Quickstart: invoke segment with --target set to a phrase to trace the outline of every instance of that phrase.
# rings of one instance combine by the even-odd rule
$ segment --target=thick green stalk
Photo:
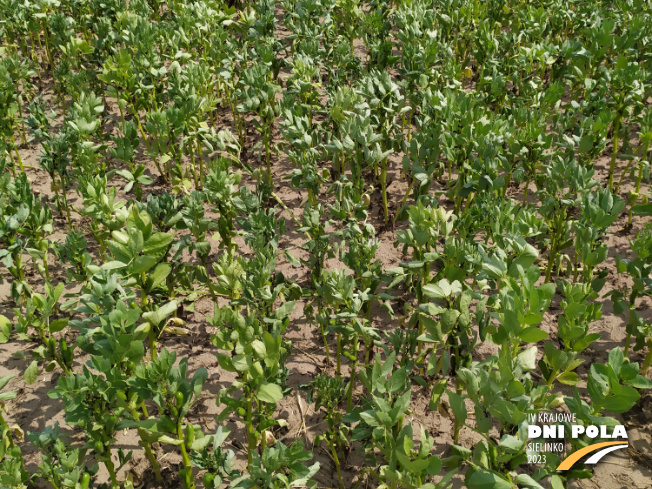
[[[74,231],[74,227],[71,218],[70,208],[68,202],[67,198],[65,185],[62,173],[59,173],[60,180],[61,184],[61,188],[62,196],[66,212],[67,218],[69,225]]]
[[[138,429],[138,433],[141,439],[141,444],[145,451],[147,457],[152,467],[157,481],[162,482],[162,477],[160,471],[160,467],[152,450],[150,443],[146,440],[145,431],[139,427]],[[136,408],[131,408],[131,413],[137,423],[141,419]],[[144,401],[143,406],[144,408]]]
[[[110,476],[112,489],[118,489],[119,485],[116,474],[115,467],[111,459],[111,453],[109,449],[109,452],[104,460],[104,463],[108,471]]]
[[[419,276],[419,282],[416,287],[417,299],[417,309],[423,302],[423,293],[422,288],[424,284],[427,284],[429,275],[428,270],[428,264],[424,262],[423,269],[423,276]],[[422,336],[424,333],[424,327],[423,322],[421,319],[421,313],[417,311],[418,317],[418,337]],[[417,349],[417,355],[421,355],[423,346],[423,342],[419,342]],[[419,259],[423,258],[420,251],[419,253]],[[421,373],[423,374],[423,369],[421,369]]]
[[[263,430],[260,435],[260,451],[261,457],[265,450],[267,443],[266,430]],[[257,410],[257,412],[262,412],[262,408],[261,403],[258,399],[256,402]]]
[[[353,355],[355,359],[351,368],[351,372],[349,384],[347,392],[347,412],[351,412],[352,406],[352,399],[353,393],[356,377],[358,362],[357,363],[358,353],[358,346],[359,340],[358,335],[355,335],[353,343]]]
[[[620,117],[617,117],[614,123],[614,130],[613,151],[610,165],[608,183],[608,187],[609,191],[612,191],[613,187],[614,174],[615,170],[617,156],[618,150],[619,139],[620,123]]]
[[[381,175],[380,175],[382,195],[384,215],[384,221],[386,225],[389,219],[388,214],[388,204],[386,184],[387,166],[387,159],[385,158],[381,164]]]
[[[249,470],[251,470],[253,462],[253,453],[255,449],[256,444],[254,435],[252,415],[252,400],[249,396],[245,396],[246,408],[246,428],[248,444],[248,454],[247,452],[248,466]]]
[[[415,180],[413,179],[412,178],[398,208],[398,210],[394,216],[393,222],[395,223],[398,215],[405,204],[410,193],[413,187]]]
[[[625,169],[622,173],[619,179],[618,183],[614,192],[612,192],[616,195],[620,194],[619,193],[620,188],[624,180],[625,175],[629,172],[634,162],[634,159],[631,159],[628,163]]]
[[[337,378],[341,377],[341,355],[342,347],[341,342],[342,338],[340,333],[338,333],[337,336],[336,364],[336,368]]]
[[[268,127],[269,133],[264,136],[265,141],[266,163],[268,175],[268,182],[271,190],[273,190],[273,182],[271,170],[271,154],[270,145],[272,129],[271,127]]]
[[[182,457],[182,461],[186,472],[186,476],[188,483],[184,481],[184,489],[195,489],[194,480],[192,476],[192,462],[188,454],[186,447],[186,443],[180,418],[177,427],[177,431],[178,439],[183,443],[179,444]]]
[[[633,214],[631,208],[634,204],[635,205],[638,200],[638,193],[639,195],[642,180],[644,168],[644,164],[640,163],[639,171],[638,174],[636,182],[636,201],[635,201],[631,204],[629,213],[628,217],[628,221],[627,228],[631,227]]]
[[[203,189],[203,182],[204,168],[202,151],[201,144],[199,140],[196,141],[197,145],[197,155],[199,159],[200,169],[199,175],[200,189]]]
[[[194,152],[192,142],[189,146],[189,150],[191,161],[193,175],[195,186],[197,189],[201,189],[198,178]]]
[[[131,103],[130,106],[138,127],[139,131],[147,149],[148,153],[150,153],[152,159],[155,164],[160,175],[165,178],[165,174],[162,169],[158,160],[158,157],[154,155],[152,151],[151,144],[146,134],[142,125],[137,111],[133,103]]]
[[[27,146],[27,142],[24,125],[24,119],[21,106],[20,103],[18,107],[19,111],[19,116],[21,121],[20,123],[16,122],[15,123],[16,129],[17,129],[23,146],[25,147]]]
[[[24,167],[22,159],[17,149],[17,147],[14,136],[12,133],[10,137],[11,139],[14,151],[18,161],[21,170],[24,174]]]
[[[551,277],[553,264],[556,257],[556,255],[555,251],[554,253],[552,247],[551,250],[549,254],[547,268],[546,267],[545,283],[549,283]]]
[[[157,357],[157,341],[156,336],[153,325],[149,332],[150,357],[152,361],[156,359]]]
[[[329,438],[328,442],[331,452],[336,469],[340,489],[344,489],[343,479],[341,473],[340,463],[335,446],[332,440]]]
[[[48,254],[48,250],[46,245],[46,249],[42,252],[44,253],[43,258],[43,265],[45,272],[45,277],[47,282],[50,282],[50,276],[48,262],[47,256]]]

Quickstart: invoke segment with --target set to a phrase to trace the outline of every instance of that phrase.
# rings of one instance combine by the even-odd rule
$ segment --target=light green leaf
[[[467,481],[467,487],[470,489],[513,489],[512,484],[495,472],[483,469],[479,469],[471,475],[471,476]]]
[[[652,203],[647,203],[649,204],[644,204],[632,206],[631,210],[634,215],[647,216],[652,216]]]
[[[37,380],[39,372],[38,363],[35,359],[27,368],[24,374],[24,380],[28,385],[33,384]]]
[[[525,487],[536,489],[545,489],[528,474],[520,474],[515,478],[515,482]]]
[[[10,338],[11,334],[12,328],[11,322],[4,316],[0,314],[0,345],[8,342]]]
[[[538,327],[533,326],[523,329],[517,336],[522,340],[529,343],[536,343],[548,337],[548,333],[538,328]]]
[[[264,383],[260,388],[258,392],[256,397],[260,400],[264,402],[271,403],[277,403],[283,398],[283,394],[280,386],[276,384],[270,383]]]
[[[522,352],[517,356],[516,361],[517,365],[524,371],[534,370],[536,366],[536,358],[538,350],[539,349],[535,346],[527,349]]]
[[[153,271],[148,277],[148,283],[150,283],[149,290],[153,289],[165,281],[165,280],[170,273],[172,269],[171,265],[167,263],[159,263]]]
[[[69,319],[67,318],[61,318],[51,322],[49,325],[49,329],[50,333],[54,333],[58,332],[62,330],[67,326]]]
[[[143,319],[147,321],[154,326],[158,326],[171,314],[177,309],[178,305],[176,300],[172,300],[174,301],[169,302],[162,306],[158,309],[154,311],[147,312],[142,315]]]

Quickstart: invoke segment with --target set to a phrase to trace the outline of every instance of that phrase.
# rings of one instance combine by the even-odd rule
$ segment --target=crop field
[[[579,489],[652,487],[652,208],[650,185],[652,142],[652,2],[645,0],[235,0],[0,0],[0,489],[215,489],[348,488],[419,489]],[[613,442],[607,457],[579,457],[601,442]]]

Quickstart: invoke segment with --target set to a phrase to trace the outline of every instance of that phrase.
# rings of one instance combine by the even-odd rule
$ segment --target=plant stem
[[[201,189],[198,178],[196,165],[195,160],[195,156],[192,142],[189,146],[189,152],[191,160],[192,169],[195,186],[197,189]]]
[[[404,195],[398,208],[398,210],[394,216],[393,222],[396,222],[397,217],[404,205],[413,187],[415,179],[411,179],[410,183]]]
[[[555,257],[553,253],[553,250],[551,249],[548,259],[548,263],[547,265],[545,279],[545,283],[549,283],[550,281],[554,260],[553,260]]]
[[[335,465],[338,478],[339,485],[341,489],[345,488],[344,487],[344,486],[342,478],[340,465],[339,458],[338,458],[334,443],[329,439],[328,443],[330,448],[333,459]]]
[[[608,183],[608,187],[609,191],[612,191],[613,187],[614,174],[615,170],[617,156],[618,150],[619,137],[620,123],[620,119],[618,116],[614,123],[614,130],[613,151],[610,165]]]
[[[339,332],[337,335],[337,340],[336,361],[336,371],[338,378],[341,377],[341,335]]]
[[[199,176],[200,188],[203,189],[203,183],[204,167],[203,160],[202,147],[200,142],[198,138],[196,142],[197,146],[197,155],[199,159],[200,169]]]
[[[182,457],[182,461],[184,466],[185,477],[181,478],[185,489],[195,489],[194,480],[192,476],[192,463],[190,458],[187,452],[185,439],[181,422],[180,418],[177,427],[178,439],[183,442],[179,445]]]
[[[47,24],[44,18],[41,23],[43,28],[44,36],[46,47],[46,51],[48,59],[48,63],[51,71],[54,76],[53,69],[53,64],[52,55],[50,47],[48,29]],[[55,81],[53,75],[53,88],[55,88]]]
[[[104,463],[109,473],[111,481],[111,485],[113,489],[118,489],[119,487],[115,470],[115,467],[111,459],[111,454],[110,450],[104,461]]]
[[[270,144],[271,134],[272,130],[269,127],[269,134],[266,134],[265,140],[266,162],[268,177],[268,182],[271,190],[273,190],[273,182],[271,170],[271,165]]]
[[[324,329],[323,324],[320,323],[320,329],[324,344],[327,362],[330,366],[331,362],[329,350],[326,333]]]
[[[141,444],[145,451],[147,457],[152,467],[157,481],[161,482],[162,478],[159,465],[153,452],[150,443],[146,441],[145,434],[144,430],[140,427],[138,427],[138,433],[141,439]],[[141,419],[136,408],[131,408],[132,415],[137,422]],[[144,401],[143,406],[144,408]]]
[[[138,127],[140,133],[147,150],[155,165],[160,175],[165,179],[165,174],[162,169],[158,160],[158,157],[153,154],[151,144],[146,134],[142,125],[137,111],[133,103],[131,103],[130,106]]]
[[[12,142],[12,143],[15,154],[18,160],[19,165],[22,173],[23,172],[24,174],[24,167],[22,159],[17,149],[17,147],[14,136],[12,133],[10,137]]]
[[[353,363],[351,368],[351,372],[348,390],[347,395],[347,412],[350,412],[352,407],[352,398],[356,376],[357,367],[358,349],[358,341],[359,343],[358,335],[355,335],[353,343],[353,355],[356,359]]]
[[[253,452],[255,449],[255,443],[252,416],[252,399],[246,396],[245,401],[247,405],[246,408],[246,427],[248,443],[248,451],[247,455],[248,463],[248,469],[251,470],[253,462]]]
[[[612,192],[616,195],[618,195],[621,185],[623,182],[625,176],[630,170],[634,162],[634,159],[631,159],[622,173],[619,179],[618,183],[614,192]]]
[[[16,122],[16,130],[17,128],[22,143],[25,148],[27,145],[27,141],[24,128],[24,118],[22,112],[22,108],[19,104],[19,113],[21,121],[21,123],[20,124]]]
[[[636,194],[636,200],[631,204],[629,212],[628,218],[628,222],[627,227],[631,227],[633,214],[631,210],[631,207],[635,205],[638,200],[638,195],[640,191],[644,168],[644,164],[641,162],[639,166],[639,171],[637,177],[635,190]]]
[[[152,361],[156,359],[157,357],[157,341],[154,330],[153,324],[149,332],[150,357]]]
[[[386,225],[389,219],[388,214],[388,205],[386,184],[387,162],[387,158],[385,158],[381,165],[381,175],[380,175],[382,195],[384,215],[384,221]]]

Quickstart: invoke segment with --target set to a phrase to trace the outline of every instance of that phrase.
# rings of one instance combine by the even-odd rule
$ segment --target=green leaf
[[[573,372],[569,372],[567,371],[558,376],[556,380],[557,380],[561,383],[567,385],[575,385],[579,383],[580,379],[577,373]]]
[[[548,333],[538,328],[538,327],[533,326],[523,329],[517,336],[523,341],[530,343],[536,343],[545,339],[549,336]]]
[[[152,256],[138,256],[134,261],[132,267],[132,273],[139,274],[147,271],[155,265],[158,261],[158,259]]]
[[[537,292],[540,297],[546,300],[550,300],[554,297],[555,291],[555,285],[551,283],[546,283],[548,284],[544,284],[537,288]]]
[[[387,387],[388,392],[393,393],[401,391],[404,388],[407,381],[407,372],[405,368],[401,368],[393,372],[388,382]]]
[[[449,402],[458,423],[462,423],[466,420],[467,416],[467,410],[465,405],[464,398],[456,393],[450,391],[448,392]]]
[[[66,318],[61,318],[51,322],[49,325],[49,329],[50,333],[55,333],[60,331],[64,329],[67,325],[70,319]]]
[[[284,254],[289,263],[293,266],[298,268],[301,267],[301,262],[293,256],[286,250]]]
[[[183,440],[179,440],[171,437],[167,435],[163,435],[157,438],[158,442],[172,445],[179,446],[183,444]]]
[[[171,243],[174,238],[173,234],[159,232],[154,234],[146,241],[142,252],[146,255],[154,257],[157,261],[160,260],[167,250],[167,248]]]
[[[171,265],[167,263],[159,263],[153,271],[148,277],[149,290],[152,290],[160,284],[164,282],[167,277],[170,273],[172,269]]]
[[[652,388],[652,379],[649,379],[640,375],[636,375],[636,377],[632,380],[625,382],[626,384],[639,389],[647,389]]]
[[[553,475],[552,475],[550,480],[551,488],[552,489],[564,489],[564,486],[563,481],[560,476],[559,476],[555,474]]]
[[[0,378],[0,390],[2,390],[13,377],[14,379],[14,375],[9,375]]]
[[[617,376],[619,376],[622,367],[624,362],[624,355],[622,350],[618,347],[611,350],[608,357],[609,361],[609,366],[611,366]]]
[[[37,379],[39,374],[38,362],[35,360],[33,360],[24,373],[24,379],[25,383],[29,385],[34,383]]]
[[[521,327],[516,312],[510,310],[506,310],[504,314],[504,318],[503,325],[510,334],[515,336],[519,334]]]
[[[8,342],[10,338],[11,334],[12,328],[11,322],[4,316],[0,314],[0,345]]]
[[[143,319],[147,321],[154,326],[157,327],[171,314],[177,309],[178,305],[176,300],[172,300],[174,301],[169,302],[162,306],[158,309],[154,311],[147,312],[142,315]]]
[[[198,399],[201,395],[202,388],[208,377],[208,370],[202,367],[198,369],[195,373],[192,378],[191,384],[193,388],[193,392],[194,396]]]
[[[17,391],[7,391],[9,392],[4,392],[0,393],[0,402],[4,402],[9,401],[15,399],[17,395]]]
[[[526,487],[537,489],[545,489],[541,485],[536,482],[532,477],[527,474],[519,474],[515,479],[516,483]]]
[[[256,396],[261,401],[274,404],[280,401],[283,397],[282,388],[276,384],[270,383],[264,383],[260,388]]]
[[[647,216],[652,216],[652,203],[647,203],[649,204],[644,204],[632,206],[631,210],[634,215]]]
[[[101,267],[103,270],[107,270],[108,271],[116,269],[123,268],[127,266],[127,264],[120,261],[115,260],[103,264]]]
[[[517,365],[524,371],[534,370],[536,367],[536,357],[539,349],[535,346],[532,347],[527,349],[522,352],[517,356],[516,361]]]
[[[510,452],[516,452],[520,451],[523,447],[525,443],[521,440],[515,436],[511,435],[505,434],[501,439],[498,445],[501,448],[506,450]]]
[[[467,483],[467,487],[470,489],[513,489],[512,484],[495,472],[483,469],[479,469],[468,478]]]
[[[295,301],[287,301],[277,309],[274,314],[275,318],[279,319],[283,319],[291,314],[294,309],[296,305]]]

